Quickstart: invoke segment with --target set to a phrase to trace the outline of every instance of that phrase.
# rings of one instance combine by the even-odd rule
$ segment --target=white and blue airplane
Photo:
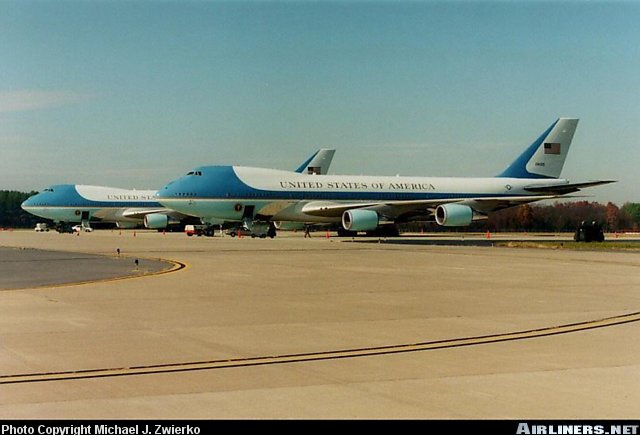
[[[614,181],[594,181],[575,183],[559,178],[579,119],[559,118],[513,162],[496,177],[481,178],[319,175],[310,177],[295,172],[239,166],[202,166],[171,182],[157,192],[156,199],[162,205],[186,215],[197,216],[206,222],[212,220],[241,221],[247,229],[274,221],[341,224],[344,233],[395,228],[394,224],[412,221],[434,221],[443,226],[465,226],[476,220],[485,219],[490,212],[522,204],[559,197],[587,187],[609,183]]]
[[[22,203],[21,207],[26,211],[37,216],[52,220],[57,224],[59,228],[64,228],[67,224],[80,223],[86,227],[92,222],[114,223],[120,228],[134,228],[140,225],[150,228],[166,228],[169,224],[179,223],[181,218],[185,218],[183,214],[169,210],[160,204],[155,197],[156,190],[133,190],[102,186],[66,184],[49,186],[39,193],[30,197]]]
[[[147,228],[160,229],[182,222],[192,217],[169,209],[160,204],[155,195],[157,190],[132,190],[102,186],[61,184],[51,186],[25,200],[20,206],[26,211],[37,216],[52,220],[61,228],[72,223],[81,223],[86,227],[91,222],[115,223],[119,228],[133,228],[143,225]],[[335,150],[322,148],[318,150],[302,163],[294,172],[304,177],[314,176],[328,172]],[[222,220],[212,221],[208,223],[222,223]]]

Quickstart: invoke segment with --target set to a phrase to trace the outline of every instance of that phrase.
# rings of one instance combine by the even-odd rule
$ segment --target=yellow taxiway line
[[[66,371],[0,375],[0,384],[9,384],[109,377],[218,369],[305,362],[392,354],[454,348],[522,340],[578,332],[637,322],[640,322],[640,311],[611,317],[569,324],[506,333],[405,344],[305,353],[271,356],[263,356],[222,360],[200,361],[128,367],[122,367]]]
[[[129,275],[124,275],[112,277],[89,280],[78,281],[54,284],[44,284],[18,288],[0,289],[2,291],[19,291],[37,289],[51,289],[76,286],[80,286],[89,284],[102,283],[155,276],[174,272],[185,269],[189,267],[187,263],[169,259],[135,256],[129,256],[121,255],[117,257],[131,259],[135,258],[143,260],[152,260],[171,264],[172,268],[151,272],[140,270],[134,270],[131,272],[139,272]],[[112,257],[109,255],[102,255],[106,257]],[[99,256],[101,254],[91,254]]]

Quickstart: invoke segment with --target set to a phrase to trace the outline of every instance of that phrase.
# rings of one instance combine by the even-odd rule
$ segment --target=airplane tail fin
[[[328,149],[322,148],[317,151],[298,167],[295,172],[301,173],[322,175],[327,174],[334,155],[336,150],[334,149]]]
[[[579,120],[575,118],[559,118],[534,142],[497,177],[510,178],[559,178],[575,132]]]

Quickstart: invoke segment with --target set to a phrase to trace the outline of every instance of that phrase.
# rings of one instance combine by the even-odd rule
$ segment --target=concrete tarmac
[[[275,239],[189,238],[184,235],[115,230],[74,236],[26,231],[0,232],[0,246],[111,256],[119,247],[124,255],[175,260],[188,266],[173,273],[77,285],[17,289],[0,291],[0,418],[464,418],[563,419],[638,418],[640,387],[640,253],[501,248],[488,246],[442,246],[425,243],[429,238],[403,238],[401,243],[359,243],[315,233],[307,240],[299,233],[283,233]]]

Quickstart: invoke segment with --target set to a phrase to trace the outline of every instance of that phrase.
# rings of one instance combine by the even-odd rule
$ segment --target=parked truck
[[[189,237],[194,236],[201,236],[212,237],[214,234],[214,230],[212,226],[206,225],[185,225],[185,232]]]

